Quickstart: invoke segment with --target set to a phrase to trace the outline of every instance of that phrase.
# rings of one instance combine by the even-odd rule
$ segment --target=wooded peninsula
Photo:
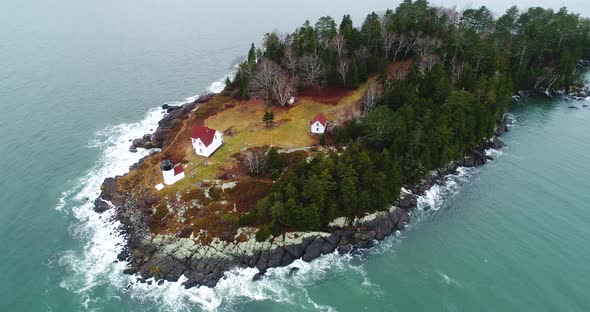
[[[339,21],[326,15],[313,24],[307,21],[292,33],[268,32],[260,45],[252,44],[246,57],[221,93],[208,95],[178,107],[165,106],[166,114],[156,131],[132,142],[131,152],[143,147],[154,150],[122,176],[105,180],[100,197],[95,202],[95,211],[111,211],[128,237],[128,245],[118,258],[129,263],[128,273],[139,273],[142,279],[175,280],[186,277],[185,286],[213,285],[229,270],[236,267],[258,267],[262,276],[267,268],[287,265],[300,258],[307,261],[336,250],[341,254],[368,247],[407,224],[417,197],[461,166],[480,166],[489,159],[484,150],[504,146],[499,138],[508,128],[507,110],[512,102],[528,96],[585,96],[583,70],[590,58],[590,21],[563,8],[557,11],[538,7],[521,10],[514,6],[498,17],[484,6],[459,12],[451,8],[433,7],[425,0],[405,0],[394,10],[368,14],[361,25],[355,25],[348,14]]]

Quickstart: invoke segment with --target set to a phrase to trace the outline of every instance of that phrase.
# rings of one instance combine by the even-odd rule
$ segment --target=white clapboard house
[[[318,134],[323,134],[325,131],[327,123],[327,119],[322,113],[318,114],[310,121],[310,125],[311,133]]]
[[[223,144],[224,140],[223,135],[220,131],[203,126],[198,125],[193,127],[191,136],[192,144],[194,150],[197,155],[208,157]]]

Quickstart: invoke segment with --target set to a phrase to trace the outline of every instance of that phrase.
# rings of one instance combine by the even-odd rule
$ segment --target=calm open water
[[[0,173],[0,311],[175,311],[179,310],[264,311],[396,311],[419,310],[442,311],[590,311],[590,265],[590,161],[590,108],[568,109],[569,103],[558,101],[532,101],[515,105],[512,111],[518,122],[505,139],[508,146],[488,166],[463,172],[422,198],[411,229],[389,239],[365,255],[353,257],[329,255],[311,263],[295,263],[301,270],[294,276],[287,276],[288,268],[271,271],[272,276],[258,283],[251,283],[252,270],[235,271],[215,289],[204,288],[184,290],[176,282],[155,286],[133,284],[131,278],[122,274],[123,265],[112,263],[122,242],[107,217],[93,214],[91,204],[104,177],[122,173],[143,154],[129,154],[127,141],[154,129],[162,113],[157,107],[165,103],[181,103],[192,96],[219,89],[223,78],[246,52],[250,42],[259,42],[264,32],[271,30],[291,31],[306,19],[314,21],[321,15],[341,16],[350,12],[358,22],[372,10],[381,11],[396,4],[389,1],[273,1],[269,0],[212,2],[139,0],[89,2],[60,0],[16,1],[0,4]],[[522,5],[566,6],[589,17],[590,13],[582,1],[527,2]],[[500,11],[511,5],[508,0],[487,4]],[[465,0],[456,5],[461,9],[472,3]]]

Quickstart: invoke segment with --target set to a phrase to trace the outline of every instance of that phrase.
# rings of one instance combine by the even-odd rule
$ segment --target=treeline
[[[382,16],[371,12],[358,29],[347,14],[338,25],[331,17],[322,17],[313,27],[308,21],[292,34],[284,36],[276,33],[266,34],[262,49],[252,47],[248,57],[226,90],[238,97],[261,97],[269,104],[288,105],[279,89],[285,86],[289,96],[298,89],[312,86],[356,88],[359,83],[369,81],[362,101],[361,117],[339,126],[334,133],[336,143],[349,147],[343,151],[315,157],[311,162],[303,162],[280,178],[272,192],[246,219],[270,220],[275,230],[282,227],[312,230],[320,229],[336,216],[352,216],[386,208],[399,194],[401,185],[415,183],[429,171],[443,166],[478,146],[482,139],[491,137],[515,90],[566,88],[578,79],[574,68],[578,60],[590,55],[590,22],[563,9],[556,12],[536,7],[520,13],[514,6],[496,20],[486,7],[458,12],[454,10],[429,6],[427,1],[403,1],[395,11],[389,10]],[[367,79],[374,74],[376,79]]]
[[[389,204],[398,197],[401,186],[401,175],[399,164],[386,149],[378,153],[368,153],[360,149],[358,145],[353,144],[340,153],[321,154],[308,161],[302,161],[289,171],[287,175],[280,179],[271,194],[260,202],[247,218],[253,220],[270,216],[275,226],[280,225],[303,230],[317,230],[338,216],[377,211]]]
[[[355,27],[350,16],[345,14],[338,25],[331,16],[321,17],[313,26],[308,20],[292,34],[266,33],[261,48],[257,48],[252,44],[246,60],[241,64],[233,81],[228,81],[227,90],[239,98],[259,97],[278,104],[286,105],[286,101],[278,99],[277,92],[263,92],[258,89],[286,89],[289,96],[295,94],[297,90],[311,86],[341,86],[353,88],[366,81],[370,73],[384,72],[391,61],[412,58],[423,71],[440,64],[444,66],[453,82],[482,75],[488,76],[498,70],[509,74],[516,89],[523,90],[537,89],[566,88],[576,80],[573,69],[580,58],[590,58],[590,21],[563,8],[558,11],[536,7],[521,12],[514,6],[496,20],[489,9],[484,6],[459,12],[452,9],[431,6],[424,0],[413,1],[406,0],[394,11],[389,9],[382,17],[374,12],[368,15],[360,27]],[[274,73],[261,82],[260,76],[264,63],[272,63]]]

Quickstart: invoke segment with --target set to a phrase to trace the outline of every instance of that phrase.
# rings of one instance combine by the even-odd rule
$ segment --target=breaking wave
[[[252,279],[258,271],[251,268],[231,270],[214,288],[204,287],[185,289],[181,284],[185,281],[184,277],[176,282],[158,282],[151,280],[143,284],[137,275],[123,274],[127,263],[115,261],[124,244],[125,238],[118,229],[120,225],[114,218],[114,212],[109,210],[101,214],[94,212],[92,201],[99,196],[101,183],[106,178],[126,173],[130,166],[150,152],[139,148],[137,153],[129,153],[128,148],[131,140],[153,131],[165,112],[160,108],[153,108],[147,112],[144,119],[138,122],[118,125],[101,130],[89,144],[89,148],[95,148],[100,151],[97,163],[82,177],[72,182],[67,191],[63,192],[56,209],[64,213],[70,213],[78,220],[71,230],[73,236],[84,244],[80,250],[68,250],[59,256],[58,265],[68,273],[60,282],[60,286],[79,295],[81,299],[81,309],[88,311],[100,310],[105,300],[120,300],[127,297],[140,306],[142,311],[186,311],[205,310],[232,311],[238,306],[263,303],[268,301],[305,309],[323,311],[337,311],[334,307],[318,304],[306,288],[343,275],[356,280],[363,288],[377,296],[383,295],[379,286],[371,282],[366,273],[366,260],[368,256],[385,252],[400,241],[401,233],[397,232],[367,252],[343,255],[335,253],[323,256],[311,262],[298,260],[286,267],[269,269],[262,280],[253,283]],[[443,207],[445,200],[454,196],[473,174],[476,169],[459,168],[457,175],[446,177],[443,184],[434,186],[418,199],[418,207],[413,214],[413,223],[428,211],[436,211]],[[208,87],[207,92],[222,92],[226,78],[235,74],[236,69]],[[193,101],[199,96],[192,96],[186,101]],[[105,297],[105,291],[111,295]],[[185,102],[174,102],[179,105]]]
[[[443,207],[447,200],[458,194],[462,186],[471,181],[471,177],[477,172],[478,168],[473,168],[459,167],[456,174],[445,176],[444,181],[440,184],[436,184],[424,193],[424,195],[418,197],[418,205],[416,211],[419,213],[430,210],[437,211]]]

